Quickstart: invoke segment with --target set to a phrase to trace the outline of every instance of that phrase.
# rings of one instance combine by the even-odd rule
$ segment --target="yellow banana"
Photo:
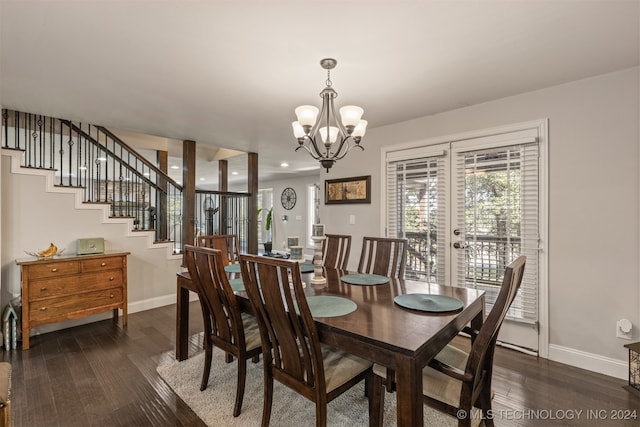
[[[52,243],[51,242],[49,247],[43,251],[37,253],[38,258],[39,257],[50,257],[54,256],[57,252],[58,248]]]

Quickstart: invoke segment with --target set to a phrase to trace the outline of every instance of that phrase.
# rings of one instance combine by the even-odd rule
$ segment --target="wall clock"
[[[290,210],[295,206],[296,202],[296,193],[294,189],[289,187],[288,187],[283,190],[281,197],[281,203],[284,208],[288,210]]]

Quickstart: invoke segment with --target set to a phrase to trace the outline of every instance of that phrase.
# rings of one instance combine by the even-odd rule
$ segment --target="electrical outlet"
[[[616,323],[616,337],[621,339],[632,340],[632,323],[627,319],[623,318]]]

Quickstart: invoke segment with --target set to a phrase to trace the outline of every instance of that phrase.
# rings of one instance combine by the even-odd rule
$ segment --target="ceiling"
[[[327,76],[318,63],[325,56],[339,61],[331,76],[337,94],[336,105],[355,104],[364,108],[369,129],[639,65],[640,51],[640,1],[516,1],[365,1],[299,0],[277,1],[115,1],[1,0],[0,5],[0,105],[7,108],[93,123],[135,134],[151,135],[151,145],[172,147],[169,154],[179,162],[180,141],[190,139],[208,147],[196,174],[215,181],[218,147],[259,153],[260,180],[278,179],[295,174],[319,174],[318,164],[306,154],[293,151],[297,144],[290,130],[296,105],[320,103],[319,95]],[[230,159],[230,169],[241,173],[233,179],[245,180],[246,155]],[[283,160],[289,163],[288,169],[279,166]]]

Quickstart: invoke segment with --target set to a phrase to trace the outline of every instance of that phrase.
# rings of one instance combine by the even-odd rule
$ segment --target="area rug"
[[[263,401],[263,381],[262,362],[255,364],[250,361],[247,364],[247,378],[242,413],[235,419],[232,415],[235,397],[237,370],[235,361],[227,364],[221,351],[215,348],[208,388],[204,391],[199,390],[204,361],[203,351],[185,361],[179,362],[172,358],[165,358],[156,371],[175,392],[207,425],[212,427],[241,426],[259,426],[261,422]],[[315,405],[310,401],[275,381],[272,412],[270,426],[298,427],[315,425]],[[350,427],[368,425],[368,403],[364,393],[364,381],[328,404],[328,425]],[[424,406],[425,425],[436,426],[457,426],[457,420]],[[396,426],[395,394],[385,394],[385,403],[384,426]]]

